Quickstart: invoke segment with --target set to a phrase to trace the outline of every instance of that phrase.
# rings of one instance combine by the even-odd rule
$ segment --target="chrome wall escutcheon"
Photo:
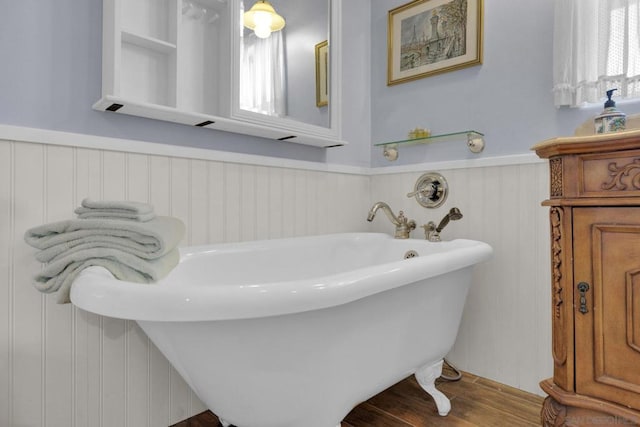
[[[590,288],[588,283],[584,282],[580,282],[577,286],[577,288],[580,293],[579,306],[579,310],[582,314],[586,314],[588,311],[587,306],[586,293],[589,289]]]
[[[427,172],[419,177],[415,184],[414,191],[407,194],[407,197],[415,197],[418,203],[425,208],[434,208],[443,204],[447,197],[448,193],[448,185],[446,179],[441,174],[434,172]]]

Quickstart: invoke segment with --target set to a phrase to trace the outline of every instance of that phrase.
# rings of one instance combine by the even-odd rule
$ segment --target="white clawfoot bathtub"
[[[472,274],[473,265],[491,257],[492,247],[479,241],[461,240],[435,243],[416,239],[399,240],[380,233],[348,233],[340,234],[183,248],[180,263],[165,279],[153,285],[117,281],[101,267],[88,268],[76,280],[71,291],[71,301],[81,309],[108,316],[135,320],[201,399],[227,425],[242,427],[336,427],[353,407],[413,373],[423,388],[432,395],[442,416],[450,410],[449,400],[433,386],[440,373],[443,359],[454,344]]]

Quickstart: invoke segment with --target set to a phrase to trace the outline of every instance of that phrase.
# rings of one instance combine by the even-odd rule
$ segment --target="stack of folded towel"
[[[152,283],[164,277],[179,263],[178,244],[184,235],[185,229],[184,224],[177,218],[162,216],[156,216],[151,205],[137,202],[115,201],[96,201],[86,198],[75,211],[79,218],[42,225],[29,229],[25,234],[25,241],[30,245],[40,250],[35,257],[46,265],[34,278],[34,286],[42,292],[49,293],[58,292],[57,299],[58,303],[70,303],[69,295],[72,282],[83,269],[90,266],[102,266],[111,272],[117,279],[141,283]]]

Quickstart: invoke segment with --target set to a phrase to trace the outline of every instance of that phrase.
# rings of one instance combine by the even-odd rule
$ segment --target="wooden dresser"
[[[552,355],[554,363],[554,375],[539,385],[548,394],[541,413],[543,426],[571,426],[640,425],[640,131],[626,131],[594,136],[559,138],[545,141],[533,147],[539,157],[549,159],[550,181],[550,198],[542,203],[550,208],[552,278]]]

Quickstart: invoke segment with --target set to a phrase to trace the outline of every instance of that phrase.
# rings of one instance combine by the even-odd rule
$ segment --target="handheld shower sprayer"
[[[430,241],[436,242],[441,241],[440,233],[447,225],[451,221],[455,221],[461,219],[463,216],[461,212],[457,207],[453,207],[447,214],[440,222],[437,227],[433,221],[429,222],[421,227],[425,229],[425,238]]]
[[[444,217],[436,228],[436,232],[441,232],[446,226],[449,222],[450,221],[455,221],[461,219],[463,216],[461,212],[457,207],[452,207],[454,208],[451,208],[448,214]]]

